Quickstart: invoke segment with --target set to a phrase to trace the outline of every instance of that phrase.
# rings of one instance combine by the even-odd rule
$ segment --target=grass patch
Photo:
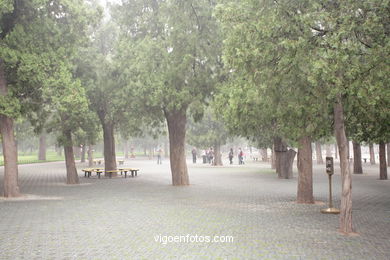
[[[63,155],[59,155],[55,152],[47,152],[46,156],[46,160],[38,160],[37,155],[38,154],[19,154],[18,157],[18,164],[28,164],[35,163],[50,162],[61,161],[65,160],[64,156]],[[0,160],[0,166],[3,166],[4,164],[4,159],[1,155]]]
[[[40,163],[49,162],[64,161],[65,159],[64,155],[59,155],[57,152],[53,151],[47,151],[46,156],[46,160],[38,160],[38,156],[37,153],[39,152],[28,153],[24,152],[20,152],[18,155],[18,165],[25,164]],[[94,152],[93,156],[95,157],[93,158],[103,158],[103,153],[101,152]],[[124,153],[120,151],[115,153],[117,157],[124,157]],[[2,155],[0,155],[0,166],[4,166],[4,159]],[[144,154],[140,152],[135,154],[136,157],[142,157],[145,155]],[[79,159],[81,158],[77,157],[75,159],[76,161],[81,160]]]

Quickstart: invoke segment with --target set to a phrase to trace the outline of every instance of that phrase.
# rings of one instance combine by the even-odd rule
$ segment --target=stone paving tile
[[[366,174],[353,176],[353,213],[354,225],[360,235],[351,237],[343,236],[337,232],[338,216],[323,215],[319,211],[327,205],[302,205],[294,203],[296,193],[297,179],[278,180],[267,164],[251,163],[241,166],[212,167],[199,164],[195,165],[189,164],[191,187],[174,187],[169,184],[171,180],[168,162],[164,160],[163,165],[156,165],[154,161],[142,160],[126,161],[127,166],[141,168],[139,176],[135,178],[84,178],[80,171],[81,185],[65,186],[65,168],[63,163],[51,163],[20,166],[20,185],[23,193],[41,196],[31,200],[0,200],[0,259],[283,259],[390,259],[390,182],[377,180],[377,168],[372,166],[365,167]],[[235,237],[233,243],[161,243],[155,241],[155,236],[186,236],[186,234],[203,236],[226,235]],[[323,166],[316,166],[314,178],[314,192],[316,200],[326,202],[328,194],[327,177],[323,172]],[[335,206],[339,206],[340,192],[340,175],[336,172],[333,182]],[[3,173],[0,169],[0,179],[2,183]]]

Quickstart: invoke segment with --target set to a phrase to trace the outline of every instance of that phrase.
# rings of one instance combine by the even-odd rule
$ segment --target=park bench
[[[90,177],[92,172],[94,171],[94,168],[85,168],[87,169],[82,169],[83,173],[84,171],[85,176],[83,177]]]
[[[107,170],[109,171],[104,171],[109,174],[109,178],[112,178],[112,174],[115,173],[122,172],[119,170]]]
[[[99,179],[102,172],[104,172],[104,169],[100,168],[85,168],[87,169],[82,169],[82,171],[83,171],[85,175],[84,177],[89,177],[87,178],[91,177],[92,173],[92,172],[96,172],[98,176]]]
[[[102,168],[94,168],[94,170],[93,171],[97,173],[99,179],[100,179],[100,175],[104,172],[104,169]]]
[[[117,169],[121,172],[121,176],[124,172],[125,176],[126,179],[127,177],[127,172],[129,172],[130,173],[132,177],[137,176],[137,172],[138,174],[139,169],[131,168],[119,168],[121,169]]]
[[[118,160],[118,164],[121,165],[125,164],[124,163],[124,160]]]
[[[103,168],[87,168],[81,170],[85,173],[85,177],[91,177],[92,173],[92,172],[96,172],[97,175],[100,180],[100,177],[103,172],[108,173],[110,179],[111,177],[112,179],[112,174],[115,173],[121,173],[121,175],[125,174],[125,178],[127,178],[127,173],[131,174],[132,178],[133,177],[137,176],[139,169],[133,168],[121,168],[117,170],[112,170],[106,171],[105,172]]]

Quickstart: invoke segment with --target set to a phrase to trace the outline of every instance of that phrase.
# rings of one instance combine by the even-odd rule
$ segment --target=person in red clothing
[[[239,148],[238,157],[239,163],[240,165],[244,164],[243,158],[244,154],[242,150],[240,149],[242,148]]]

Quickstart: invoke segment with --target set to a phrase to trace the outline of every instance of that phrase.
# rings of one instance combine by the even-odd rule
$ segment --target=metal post
[[[333,161],[333,157],[326,157],[326,171],[328,175],[329,183],[329,208],[321,210],[321,213],[328,214],[339,214],[340,212],[340,210],[333,208],[332,195],[332,176],[334,172]]]
[[[328,175],[329,179],[329,208],[333,208],[332,197],[332,175]]]

